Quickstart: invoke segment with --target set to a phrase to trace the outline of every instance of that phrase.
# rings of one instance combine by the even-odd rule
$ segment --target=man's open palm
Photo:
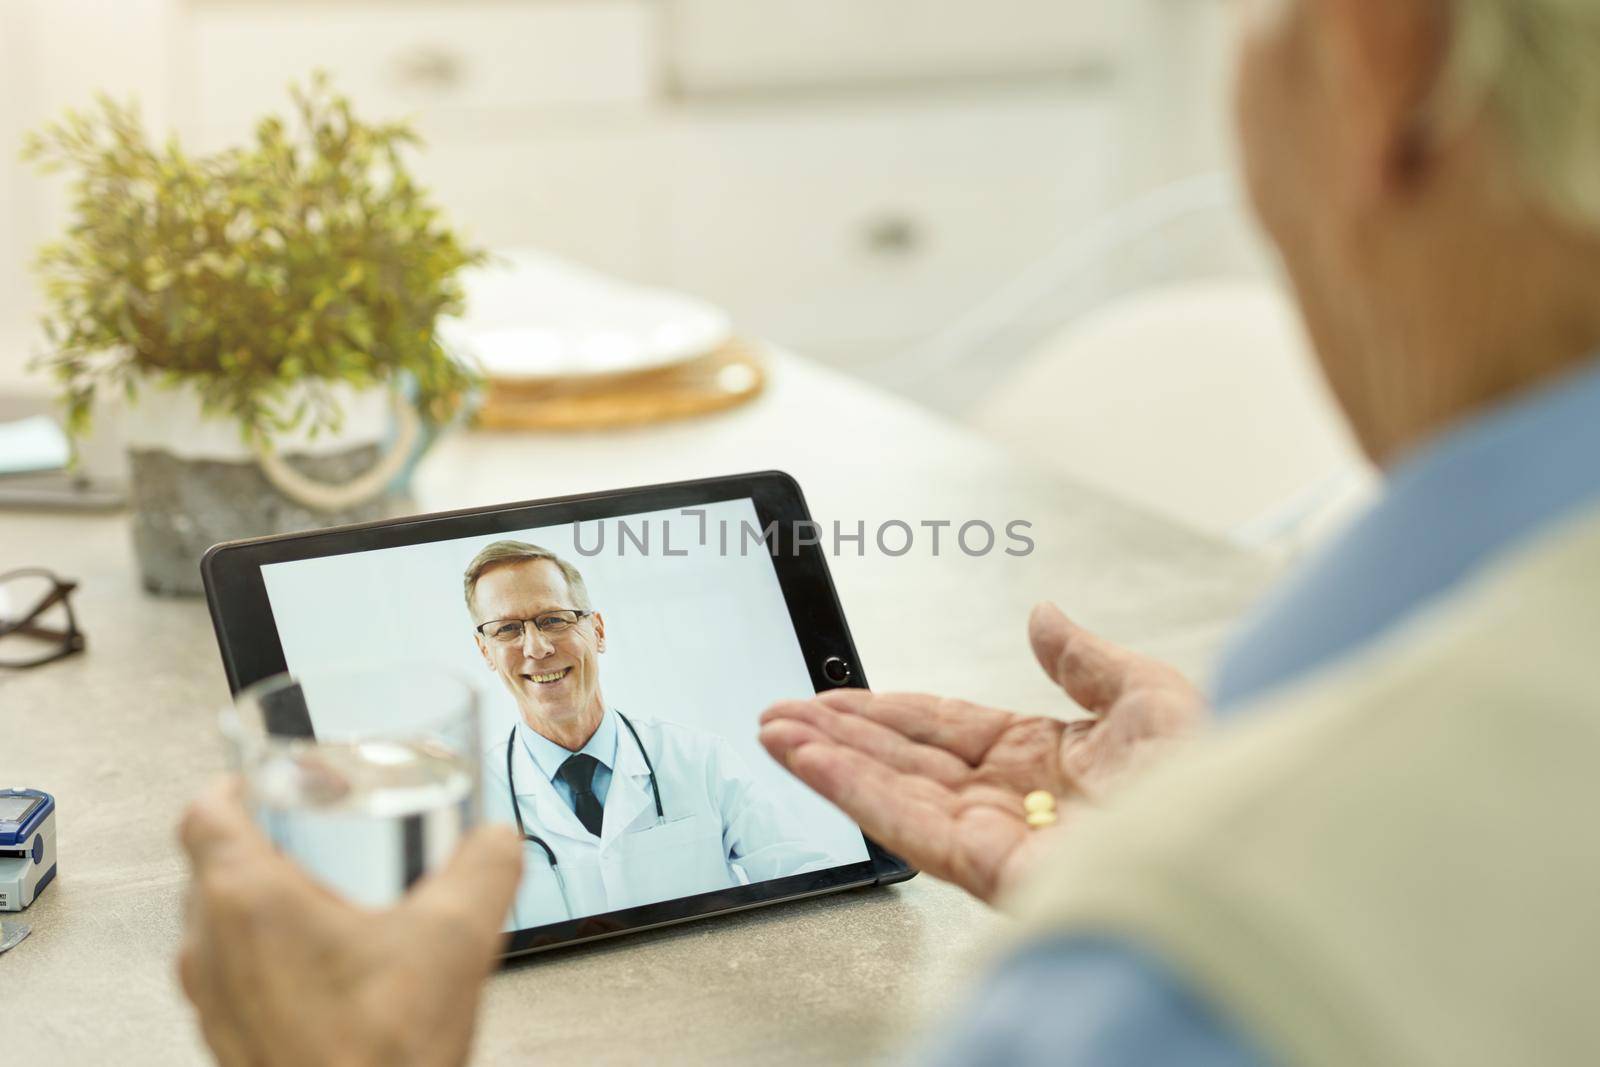
[[[1020,715],[957,700],[912,694],[877,694],[862,690],[837,690],[810,700],[776,704],[762,715],[761,740],[770,753],[797,776],[852,816],[866,833],[917,867],[991,901],[1013,883],[1053,834],[1031,832],[1024,821],[1023,796],[1038,789],[1055,794],[1068,823],[1072,801],[1094,800],[1112,781],[1147,763],[1174,739],[1192,732],[1206,715],[1202,695],[1173,667],[1125,650],[1071,623],[1054,605],[1040,605],[1029,619],[1030,642],[1043,669],[1094,718],[1073,722]]]

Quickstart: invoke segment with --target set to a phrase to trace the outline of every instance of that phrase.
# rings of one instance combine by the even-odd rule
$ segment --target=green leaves
[[[254,144],[206,156],[187,155],[175,139],[153,148],[133,107],[101,97],[92,111],[76,112],[26,138],[22,155],[43,170],[70,173],[74,220],[64,238],[41,249],[36,260],[50,306],[44,326],[55,350],[40,361],[61,382],[74,426],[84,426],[98,385],[125,389],[148,377],[196,382],[208,408],[236,418],[248,437],[305,424],[314,432],[335,429],[340,418],[325,383],[371,384],[406,379],[415,386],[419,407],[439,421],[453,416],[475,376],[445,353],[433,330],[437,316],[462,310],[459,270],[486,260],[483,251],[463,245],[405,168],[405,152],[420,142],[406,124],[364,124],[320,73],[308,87],[291,87],[294,120],[266,117],[256,127]],[[296,382],[311,385],[311,400],[285,412],[283,398]]]

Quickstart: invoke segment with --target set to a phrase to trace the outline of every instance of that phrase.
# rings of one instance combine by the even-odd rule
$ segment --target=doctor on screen
[[[484,785],[487,818],[516,824],[524,837],[524,874],[510,920],[514,928],[525,928],[830,867],[829,855],[808,846],[725,740],[707,732],[607,706],[601,691],[599,663],[605,648],[605,621],[590,603],[582,576],[574,566],[547,550],[524,542],[502,541],[487,546],[467,566],[463,586],[480,654],[516,700],[520,721],[485,754]]]

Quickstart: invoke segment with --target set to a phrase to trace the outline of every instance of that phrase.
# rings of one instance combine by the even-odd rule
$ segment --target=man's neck
[[[578,752],[587,744],[597,731],[604,716],[604,703],[597,700],[587,715],[580,717],[558,722],[524,712],[523,717],[528,726],[542,736],[570,752]]]
[[[1544,321],[1530,319],[1524,330],[1497,332],[1475,342],[1464,339],[1452,352],[1460,371],[1448,370],[1451,349],[1439,346],[1424,369],[1430,372],[1412,386],[1410,407],[1389,426],[1389,433],[1377,443],[1383,465],[1390,466],[1433,438],[1522,394],[1563,377],[1600,355],[1600,329],[1587,329],[1557,306],[1543,311]]]
[[[1381,304],[1367,334],[1364,400],[1356,417],[1357,429],[1370,454],[1386,467],[1456,423],[1565,374],[1600,354],[1600,243],[1533,211],[1523,224],[1492,226],[1445,236],[1445,245],[1414,261],[1380,297]]]

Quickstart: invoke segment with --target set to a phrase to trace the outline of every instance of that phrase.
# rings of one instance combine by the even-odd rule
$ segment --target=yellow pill
[[[1051,826],[1058,822],[1056,812],[1031,812],[1026,815],[1026,824],[1031,828],[1036,829]]]
[[[1037,790],[1026,795],[1023,801],[1024,811],[1031,814],[1038,813],[1054,813],[1056,806],[1055,798],[1049,791]]]

